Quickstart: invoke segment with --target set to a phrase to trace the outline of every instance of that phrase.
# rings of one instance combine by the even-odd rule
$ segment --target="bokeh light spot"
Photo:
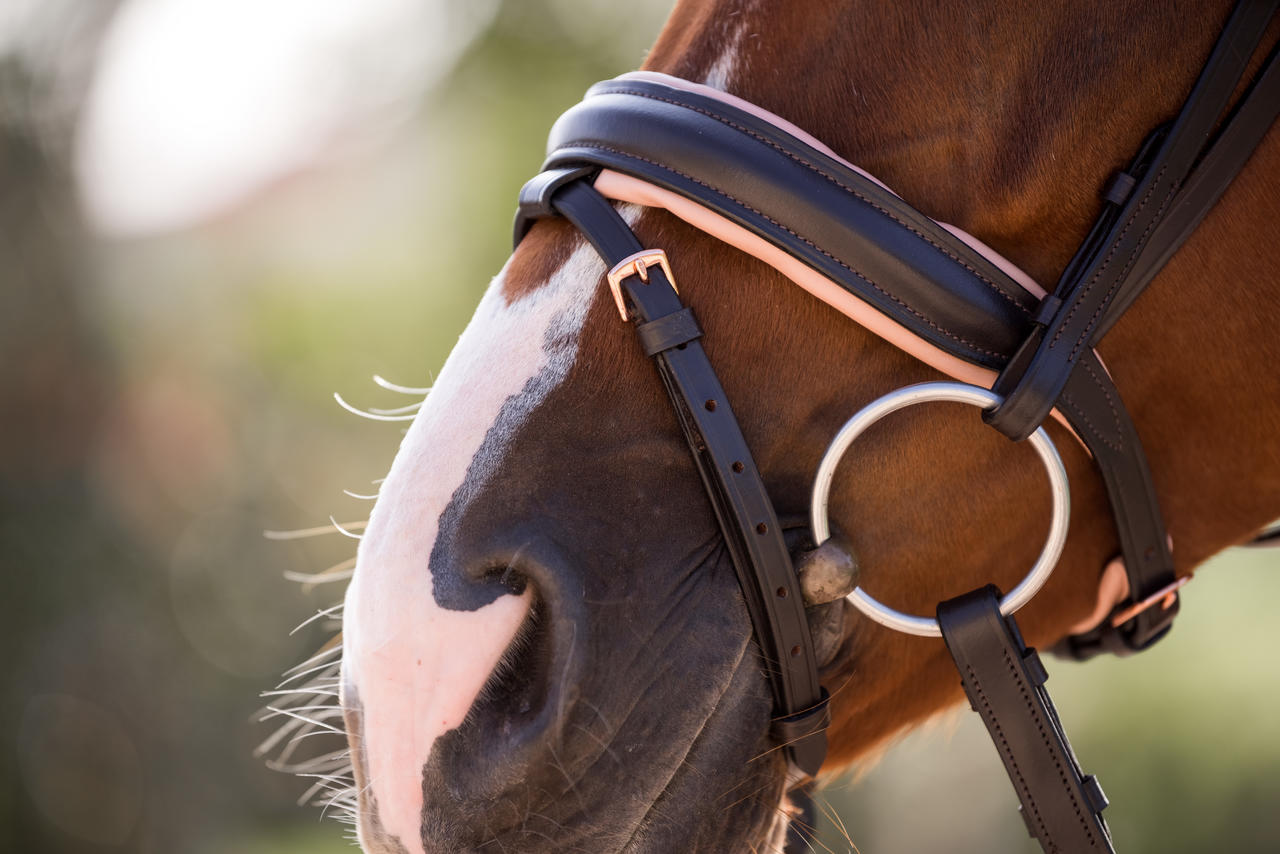
[[[141,812],[143,800],[142,767],[135,744],[118,719],[105,708],[70,695],[41,693],[28,699],[19,728],[17,740],[22,783],[41,814],[60,829],[80,839],[104,845],[121,845],[129,838]]]

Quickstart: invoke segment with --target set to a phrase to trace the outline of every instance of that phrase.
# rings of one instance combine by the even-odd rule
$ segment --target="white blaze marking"
[[[576,357],[580,330],[604,265],[584,242],[543,286],[508,306],[501,291],[505,270],[495,279],[447,361],[395,458],[360,544],[356,572],[347,593],[344,620],[343,684],[355,687],[363,708],[363,759],[383,830],[399,839],[410,852],[422,852],[419,827],[423,803],[421,773],[437,737],[459,725],[528,614],[529,595],[506,595],[475,611],[449,611],[436,604],[428,565],[441,515],[464,480],[474,457],[483,452],[482,482],[493,476],[512,433],[564,378]],[[481,445],[502,411],[504,424],[483,450]],[[513,412],[507,400],[521,394],[520,408]],[[548,340],[558,342],[552,352],[546,350]]]
[[[746,26],[745,17],[739,19],[731,34],[726,41],[724,49],[708,71],[702,83],[713,88],[727,92],[731,81],[736,72],[739,55],[739,50]]]

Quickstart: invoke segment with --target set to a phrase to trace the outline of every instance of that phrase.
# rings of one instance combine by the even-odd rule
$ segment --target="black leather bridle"
[[[795,570],[778,520],[730,405],[699,342],[702,332],[677,293],[667,256],[644,246],[593,183],[602,168],[629,175],[688,198],[790,254],[944,352],[1000,374],[993,390],[1004,400],[983,418],[1013,440],[1027,438],[1056,407],[1085,442],[1102,476],[1112,506],[1131,597],[1091,632],[1069,638],[1060,650],[1081,659],[1103,651],[1125,654],[1147,648],[1166,634],[1178,609],[1173,559],[1144,452],[1118,392],[1093,349],[1222,195],[1280,113],[1280,69],[1274,48],[1227,118],[1221,118],[1280,0],[1240,0],[1177,118],[1153,131],[1131,163],[1105,188],[1103,211],[1051,293],[1038,302],[991,260],[865,175],[752,113],[715,98],[649,80],[622,78],[597,84],[554,125],[543,170],[522,189],[514,233],[517,245],[536,219],[563,215],[583,233],[611,268],[609,279],[624,320],[632,320],[644,352],[654,360],[701,475],[738,576],[775,698],[773,735],[797,770],[816,775],[825,755],[829,711]],[[938,605],[938,619],[968,696],[992,734],[1023,805],[1027,827],[1047,851],[1114,850],[1101,811],[1107,802],[1095,778],[1082,774],[1043,687],[1046,674],[1034,650],[1025,648],[1014,621],[997,610],[997,590],[987,587]]]

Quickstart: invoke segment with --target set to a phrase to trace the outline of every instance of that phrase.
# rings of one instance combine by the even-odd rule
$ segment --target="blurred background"
[[[537,168],[549,124],[593,82],[640,65],[671,0],[269,0],[2,0],[0,11],[0,571],[7,659],[0,712],[0,850],[18,852],[349,852],[344,827],[296,804],[308,783],[267,769],[252,753],[272,729],[256,722],[262,693],[330,636],[322,618],[290,631],[337,601],[355,543],[337,531],[313,538],[267,539],[264,533],[360,522],[374,482],[387,468],[405,425],[368,423],[340,410],[333,391],[362,407],[399,407],[413,401],[373,385],[374,373],[408,386],[428,386],[490,278],[506,257],[516,189]],[[1053,691],[1087,771],[1098,773],[1116,805],[1108,813],[1122,851],[1280,851],[1280,626],[1271,616],[1280,588],[1276,554],[1239,552],[1216,560],[1190,589],[1174,636],[1139,659],[1051,665]],[[975,715],[959,714],[907,740],[877,764],[831,784],[826,796],[862,852],[1031,850],[1002,770]],[[835,828],[827,828],[831,851],[852,850]],[[331,566],[322,584],[298,582]]]

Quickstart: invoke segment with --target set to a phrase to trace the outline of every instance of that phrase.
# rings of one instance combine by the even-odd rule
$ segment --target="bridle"
[[[800,264],[834,304],[852,298],[917,339],[936,364],[958,364],[995,377],[991,389],[943,382],[898,390],[854,416],[833,444],[819,471],[811,522],[816,546],[825,538],[825,493],[839,456],[862,428],[888,411],[925,399],[959,400],[983,407],[985,421],[1015,441],[1033,437],[1055,485],[1055,523],[1045,550],[1026,581],[1004,598],[991,585],[939,604],[936,621],[904,614],[896,628],[943,635],[967,694],[993,737],[1023,806],[1028,829],[1047,851],[1114,850],[1101,811],[1108,804],[1095,778],[1082,773],[1043,686],[1047,675],[1034,649],[1026,648],[1011,615],[1045,580],[1065,539],[1066,475],[1041,425],[1056,410],[1087,446],[1103,479],[1116,526],[1131,596],[1094,630],[1068,638],[1061,650],[1077,658],[1145,650],[1167,633],[1178,608],[1178,586],[1169,541],[1139,436],[1094,348],[1198,225],[1251,155],[1280,111],[1280,69],[1274,48],[1225,121],[1221,118],[1280,0],[1240,0],[1177,117],[1151,133],[1129,165],[1105,187],[1103,211],[1052,291],[1038,300],[1008,268],[808,137],[747,103],[662,75],[630,75],[597,84],[553,126],[543,171],[522,188],[515,228],[517,245],[536,219],[562,215],[578,228],[609,266],[608,283],[621,318],[633,323],[642,348],[657,367],[697,466],[736,571],[773,692],[775,716],[771,732],[799,777],[816,775],[824,757],[830,715],[795,565],[781,526],[723,389],[699,342],[703,332],[677,292],[670,261],[661,249],[646,249],[606,197],[627,198],[618,188],[646,186],[657,197],[692,203],[714,221]],[[889,610],[855,589],[848,600],[874,618],[893,626]]]

